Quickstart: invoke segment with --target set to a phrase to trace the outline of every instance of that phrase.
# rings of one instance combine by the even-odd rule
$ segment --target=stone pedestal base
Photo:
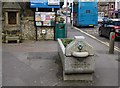
[[[20,43],[20,39],[19,36],[13,36],[15,37],[10,36],[6,36],[5,43],[8,43],[8,41],[17,41],[17,43]]]
[[[63,45],[61,40],[59,38],[58,40],[58,52],[60,56],[62,62],[63,68],[63,80],[80,80],[89,81],[93,81],[93,77],[94,71],[95,67],[94,69],[95,63],[95,58],[93,56],[89,56],[85,58],[76,58],[72,56],[69,56],[69,57],[65,55],[65,49],[64,45]]]
[[[64,70],[63,73],[63,80],[79,80],[83,81],[81,80],[85,81],[85,80],[89,81],[93,81],[93,73],[89,74],[65,74]]]

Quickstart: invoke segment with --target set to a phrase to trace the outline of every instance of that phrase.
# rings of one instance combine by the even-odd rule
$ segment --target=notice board
[[[55,26],[55,12],[35,12],[35,26],[38,27],[49,26],[47,27],[54,26]]]

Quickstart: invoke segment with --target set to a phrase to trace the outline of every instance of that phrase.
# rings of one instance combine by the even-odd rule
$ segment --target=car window
[[[120,21],[114,21],[114,25],[116,26],[120,26]]]
[[[109,23],[109,25],[114,25],[114,21],[110,20]]]
[[[104,24],[109,25],[110,25],[110,22],[108,21],[104,21]]]
[[[120,26],[120,21],[115,21],[109,20],[107,24],[110,25]]]

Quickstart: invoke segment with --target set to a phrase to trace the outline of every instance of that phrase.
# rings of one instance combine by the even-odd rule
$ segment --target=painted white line
[[[104,42],[91,35],[83,31],[78,28],[74,27],[74,28],[82,33],[83,33],[92,38],[96,40],[105,45],[109,47],[109,43],[108,42]],[[119,48],[115,46],[114,49],[119,52],[120,52],[120,49]]]

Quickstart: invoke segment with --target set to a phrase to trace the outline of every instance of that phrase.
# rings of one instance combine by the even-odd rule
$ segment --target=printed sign
[[[60,0],[48,0],[48,5],[60,5]]]
[[[55,26],[55,23],[54,25],[55,21],[55,12],[35,12],[35,25],[38,26]]]
[[[60,0],[30,0],[30,7],[33,8],[60,8]]]

